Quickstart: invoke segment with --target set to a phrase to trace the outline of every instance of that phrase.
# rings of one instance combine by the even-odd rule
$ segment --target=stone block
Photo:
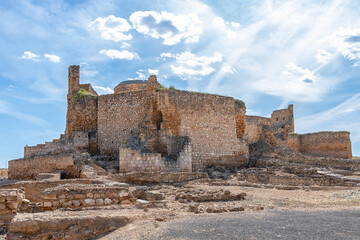
[[[95,200],[93,199],[88,198],[90,199],[85,199],[84,201],[86,205],[94,206],[95,204]]]
[[[108,205],[112,204],[112,200],[108,198],[107,198],[104,200],[104,204],[107,205]]]
[[[97,206],[101,206],[104,205],[104,200],[100,198],[96,199],[96,204]]]
[[[52,202],[46,201],[43,203],[43,207],[46,208],[52,207]]]
[[[74,200],[72,201],[73,203],[74,208],[75,207],[79,207],[81,205],[79,200]]]

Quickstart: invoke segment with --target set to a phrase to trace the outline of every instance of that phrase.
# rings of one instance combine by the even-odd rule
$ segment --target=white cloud
[[[337,51],[343,55],[346,58],[350,60],[354,60],[355,61],[354,66],[358,66],[360,62],[360,28],[355,28],[353,29],[342,29],[336,32],[327,38],[330,41],[331,45],[335,47]]]
[[[148,69],[148,73],[151,75],[158,75],[159,71],[158,69]]]
[[[218,16],[217,16],[212,19],[212,22],[223,31],[226,33],[227,37],[231,38],[235,38],[236,34],[236,30],[240,28],[240,24],[235,22],[228,22],[226,21],[222,18]]]
[[[127,20],[120,17],[116,17],[113,15],[109,15],[108,17],[104,18],[99,17],[97,18],[93,21],[89,23],[89,27],[100,32],[101,33],[101,37],[106,40],[111,40],[117,42],[124,40],[128,40],[132,39],[132,35],[130,34],[125,34],[131,27],[127,21]]]
[[[110,87],[94,86],[93,87],[97,92],[99,95],[104,94],[109,94],[113,93],[113,91]]]
[[[172,72],[180,76],[181,78],[186,79],[192,76],[206,76],[210,74],[216,70],[210,64],[222,61],[222,54],[216,51],[212,57],[201,56],[197,56],[190,52],[187,51],[185,52],[173,55],[171,53],[170,55],[166,54],[166,56],[170,56],[176,60],[176,65],[170,65]]]
[[[139,59],[139,58],[138,54],[134,52],[130,52],[126,50],[124,50],[120,51],[111,49],[107,50],[104,49],[100,51],[100,54],[105,55],[112,59],[119,59],[130,60]]]
[[[138,77],[132,78],[128,78],[128,80],[141,80],[146,79],[145,73],[146,71],[142,69],[140,69],[136,72],[137,76]]]
[[[40,61],[39,57],[41,56],[35,54],[30,51],[25,51],[21,57],[21,59],[26,59],[36,61]]]
[[[199,36],[202,32],[202,23],[196,14],[183,14],[177,15],[164,11],[159,13],[154,11],[136,11],[130,16],[130,20],[132,23],[134,28],[139,32],[150,36],[157,39],[163,39],[163,44],[168,45],[173,45],[178,43],[182,40],[185,40],[186,43],[199,42]]]
[[[60,62],[60,60],[61,60],[59,56],[50,54],[44,54],[44,57],[50,61],[56,63]]]
[[[236,69],[229,65],[225,64],[223,64],[222,68],[221,66],[221,71],[225,73],[227,73],[234,74],[236,71]]]
[[[172,54],[170,53],[161,53],[160,56],[164,58],[168,58],[172,57]]]
[[[323,49],[318,49],[316,56],[315,56],[318,62],[325,64],[328,63],[332,56],[332,54]]]

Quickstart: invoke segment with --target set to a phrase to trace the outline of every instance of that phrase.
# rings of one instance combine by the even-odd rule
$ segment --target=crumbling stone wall
[[[293,106],[291,103],[286,109],[282,109],[273,111],[271,115],[271,129],[275,137],[281,141],[278,142],[282,142],[284,145],[287,142],[283,142],[287,139],[289,133],[294,132],[294,119]]]
[[[0,232],[7,231],[8,229],[11,221],[15,216],[17,212],[18,206],[18,202],[20,201],[21,203],[21,198],[19,198],[19,193],[18,189],[0,189],[0,228],[3,230]]]
[[[64,154],[66,155],[46,156],[36,157],[34,158],[20,159],[9,161],[8,174],[8,179],[19,179],[24,180],[35,179],[38,173],[52,173],[58,171],[66,172],[70,175],[75,175],[76,178],[76,171],[74,167],[74,160],[72,154]]]
[[[179,126],[172,126],[166,122],[166,116],[163,120],[161,127],[161,131],[173,132],[177,132],[168,130],[176,129],[179,136],[189,136],[192,149],[192,154],[193,170],[200,170],[210,166],[219,166],[236,167],[245,166],[248,161],[248,144],[238,138],[236,130],[236,119],[235,102],[234,98],[215,95],[175,90],[164,90],[158,92],[158,107],[162,113],[163,117],[168,115],[177,117],[176,122]],[[171,109],[172,113],[168,114],[167,109]],[[246,111],[243,111],[244,116]]]
[[[130,172],[192,172],[191,146],[189,142],[184,143],[184,145],[180,146],[173,141],[169,141],[170,147],[169,145],[170,154],[163,158],[160,153],[143,153],[139,150],[136,150],[128,148],[120,148],[119,153],[119,169],[121,173]]]
[[[350,138],[350,133],[345,131],[341,132],[322,132],[303,134],[289,134],[287,141],[287,145],[292,148],[302,153],[317,156],[352,159],[351,143]]]
[[[236,128],[236,132],[237,138],[243,138],[245,134],[246,124],[246,109],[245,104],[243,101],[235,99],[235,112]]]
[[[75,132],[81,131],[86,132],[96,132],[97,128],[97,112],[98,108],[97,103],[97,93],[93,89],[90,84],[79,84],[79,66],[69,66],[69,88],[67,98],[67,105],[66,128],[65,133],[67,138],[72,138]]]
[[[271,124],[271,119],[269,118],[254,116],[246,116],[246,125],[245,130],[244,137],[248,142],[250,144],[257,142],[262,136],[263,126],[268,126],[268,128]]]
[[[98,124],[98,129],[97,133],[98,141],[98,146],[101,154],[117,154],[121,146],[126,143],[127,139],[133,135],[135,131],[139,130],[139,125],[144,121],[146,96],[146,91],[136,91],[134,92],[125,92],[117,94],[103,95],[99,97]]]
[[[89,151],[89,134],[86,132],[73,132],[73,138],[67,139],[65,137],[62,133],[60,139],[55,139],[51,142],[47,142],[44,144],[39,144],[35,146],[28,146],[24,147],[24,158],[31,158],[35,157],[51,155],[55,155],[74,152],[75,151]]]

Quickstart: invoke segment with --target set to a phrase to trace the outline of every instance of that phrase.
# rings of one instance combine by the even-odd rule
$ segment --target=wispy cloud
[[[315,56],[318,62],[325,64],[329,62],[329,61],[332,57],[332,54],[323,49],[318,49],[316,56]]]
[[[16,109],[11,103],[4,101],[0,100],[0,114],[4,114],[18,119],[21,120],[30,122],[39,126],[44,126],[48,125],[48,122],[38,117],[28,114],[22,113],[16,110]]]

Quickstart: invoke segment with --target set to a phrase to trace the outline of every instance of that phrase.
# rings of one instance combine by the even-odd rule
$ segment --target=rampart
[[[287,145],[292,148],[302,153],[317,156],[325,156],[329,157],[351,159],[352,157],[350,136],[349,132],[344,131],[342,132],[321,132],[305,134],[289,134],[287,141]]]

